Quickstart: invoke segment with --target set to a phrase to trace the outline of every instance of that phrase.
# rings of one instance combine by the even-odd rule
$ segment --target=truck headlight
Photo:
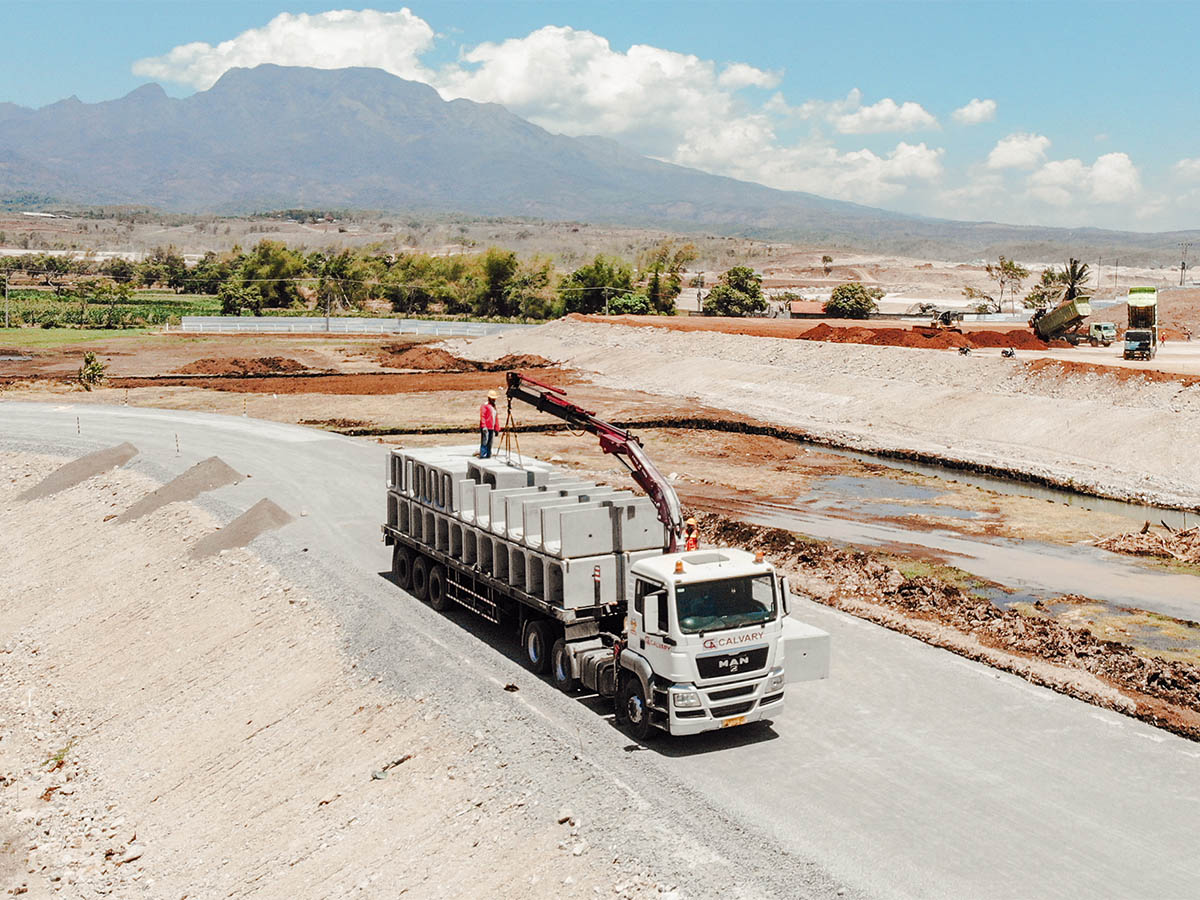
[[[695,691],[685,691],[683,692],[672,692],[672,699],[673,705],[677,708],[697,708],[701,706],[699,697]]]
[[[782,667],[777,667],[770,672],[765,687],[765,693],[773,693],[783,689],[784,685],[784,675]]]

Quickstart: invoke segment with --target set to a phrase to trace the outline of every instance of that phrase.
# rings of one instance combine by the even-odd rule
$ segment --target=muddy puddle
[[[846,449],[821,446],[821,452],[934,478],[947,483],[966,485],[1001,494],[1049,501],[1086,510],[1121,516],[1141,524],[1146,521],[1154,523],[1164,522],[1174,529],[1183,529],[1200,524],[1200,512],[1165,508],[1132,502],[1107,499],[1034,483],[903,459],[879,456],[869,453]],[[941,515],[948,515],[943,508],[939,507]]]
[[[1036,541],[968,535],[936,527],[916,529],[882,520],[899,515],[913,515],[926,506],[928,516],[978,516],[977,512],[923,502],[937,499],[939,491],[892,480],[835,477],[818,481],[810,494],[786,504],[734,496],[727,501],[730,512],[748,521],[846,545],[878,549],[947,564],[1006,588],[986,592],[997,605],[1046,600],[1066,594],[1080,594],[1107,606],[1137,608],[1189,620],[1200,619],[1200,577],[1154,570],[1085,544],[1063,546]]]

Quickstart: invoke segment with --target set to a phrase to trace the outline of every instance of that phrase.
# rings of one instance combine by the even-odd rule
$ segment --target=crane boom
[[[568,400],[562,390],[511,370],[507,375],[507,396],[511,407],[512,400],[517,399],[558,418],[576,428],[597,436],[603,452],[614,455],[630,472],[633,479],[654,503],[660,520],[666,528],[665,553],[678,551],[678,540],[683,531],[681,506],[674,488],[647,457],[638,438],[629,431],[599,419],[594,413]]]

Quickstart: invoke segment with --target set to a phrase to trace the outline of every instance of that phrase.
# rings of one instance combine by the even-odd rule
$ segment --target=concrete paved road
[[[787,709],[773,728],[654,743],[654,753],[628,754],[628,741],[586,705],[537,683],[521,693],[556,727],[575,733],[615,779],[649,766],[651,791],[697,793],[744,824],[746,840],[772,839],[785,854],[776,857],[785,877],[794,872],[798,890],[805,871],[822,870],[854,894],[893,897],[1200,897],[1200,861],[1195,850],[1200,821],[1200,746],[1127,718],[1094,708],[815,604],[802,604],[799,615],[834,634],[834,668],[829,682],[792,687]],[[15,403],[0,401],[0,447],[41,446],[77,453],[128,440],[142,452],[131,464],[170,477],[212,453],[254,478],[217,492],[219,501],[240,512],[265,495],[300,517],[278,534],[281,540],[322,551],[320,564],[340,573],[361,596],[354,614],[379,621],[405,616],[405,628],[422,629],[484,677],[518,679],[520,667],[505,652],[490,652],[460,625],[418,605],[396,604],[397,590],[377,575],[389,565],[380,537],[385,448],[293,426],[206,414],[85,405]],[[711,873],[718,885],[738,885],[736,866]]]

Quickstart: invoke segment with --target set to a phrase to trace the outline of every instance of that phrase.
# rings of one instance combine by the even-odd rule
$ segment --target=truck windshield
[[[685,633],[707,632],[728,629],[770,621],[775,617],[776,605],[773,581],[770,575],[717,580],[679,585],[675,589],[678,618],[681,631]]]

